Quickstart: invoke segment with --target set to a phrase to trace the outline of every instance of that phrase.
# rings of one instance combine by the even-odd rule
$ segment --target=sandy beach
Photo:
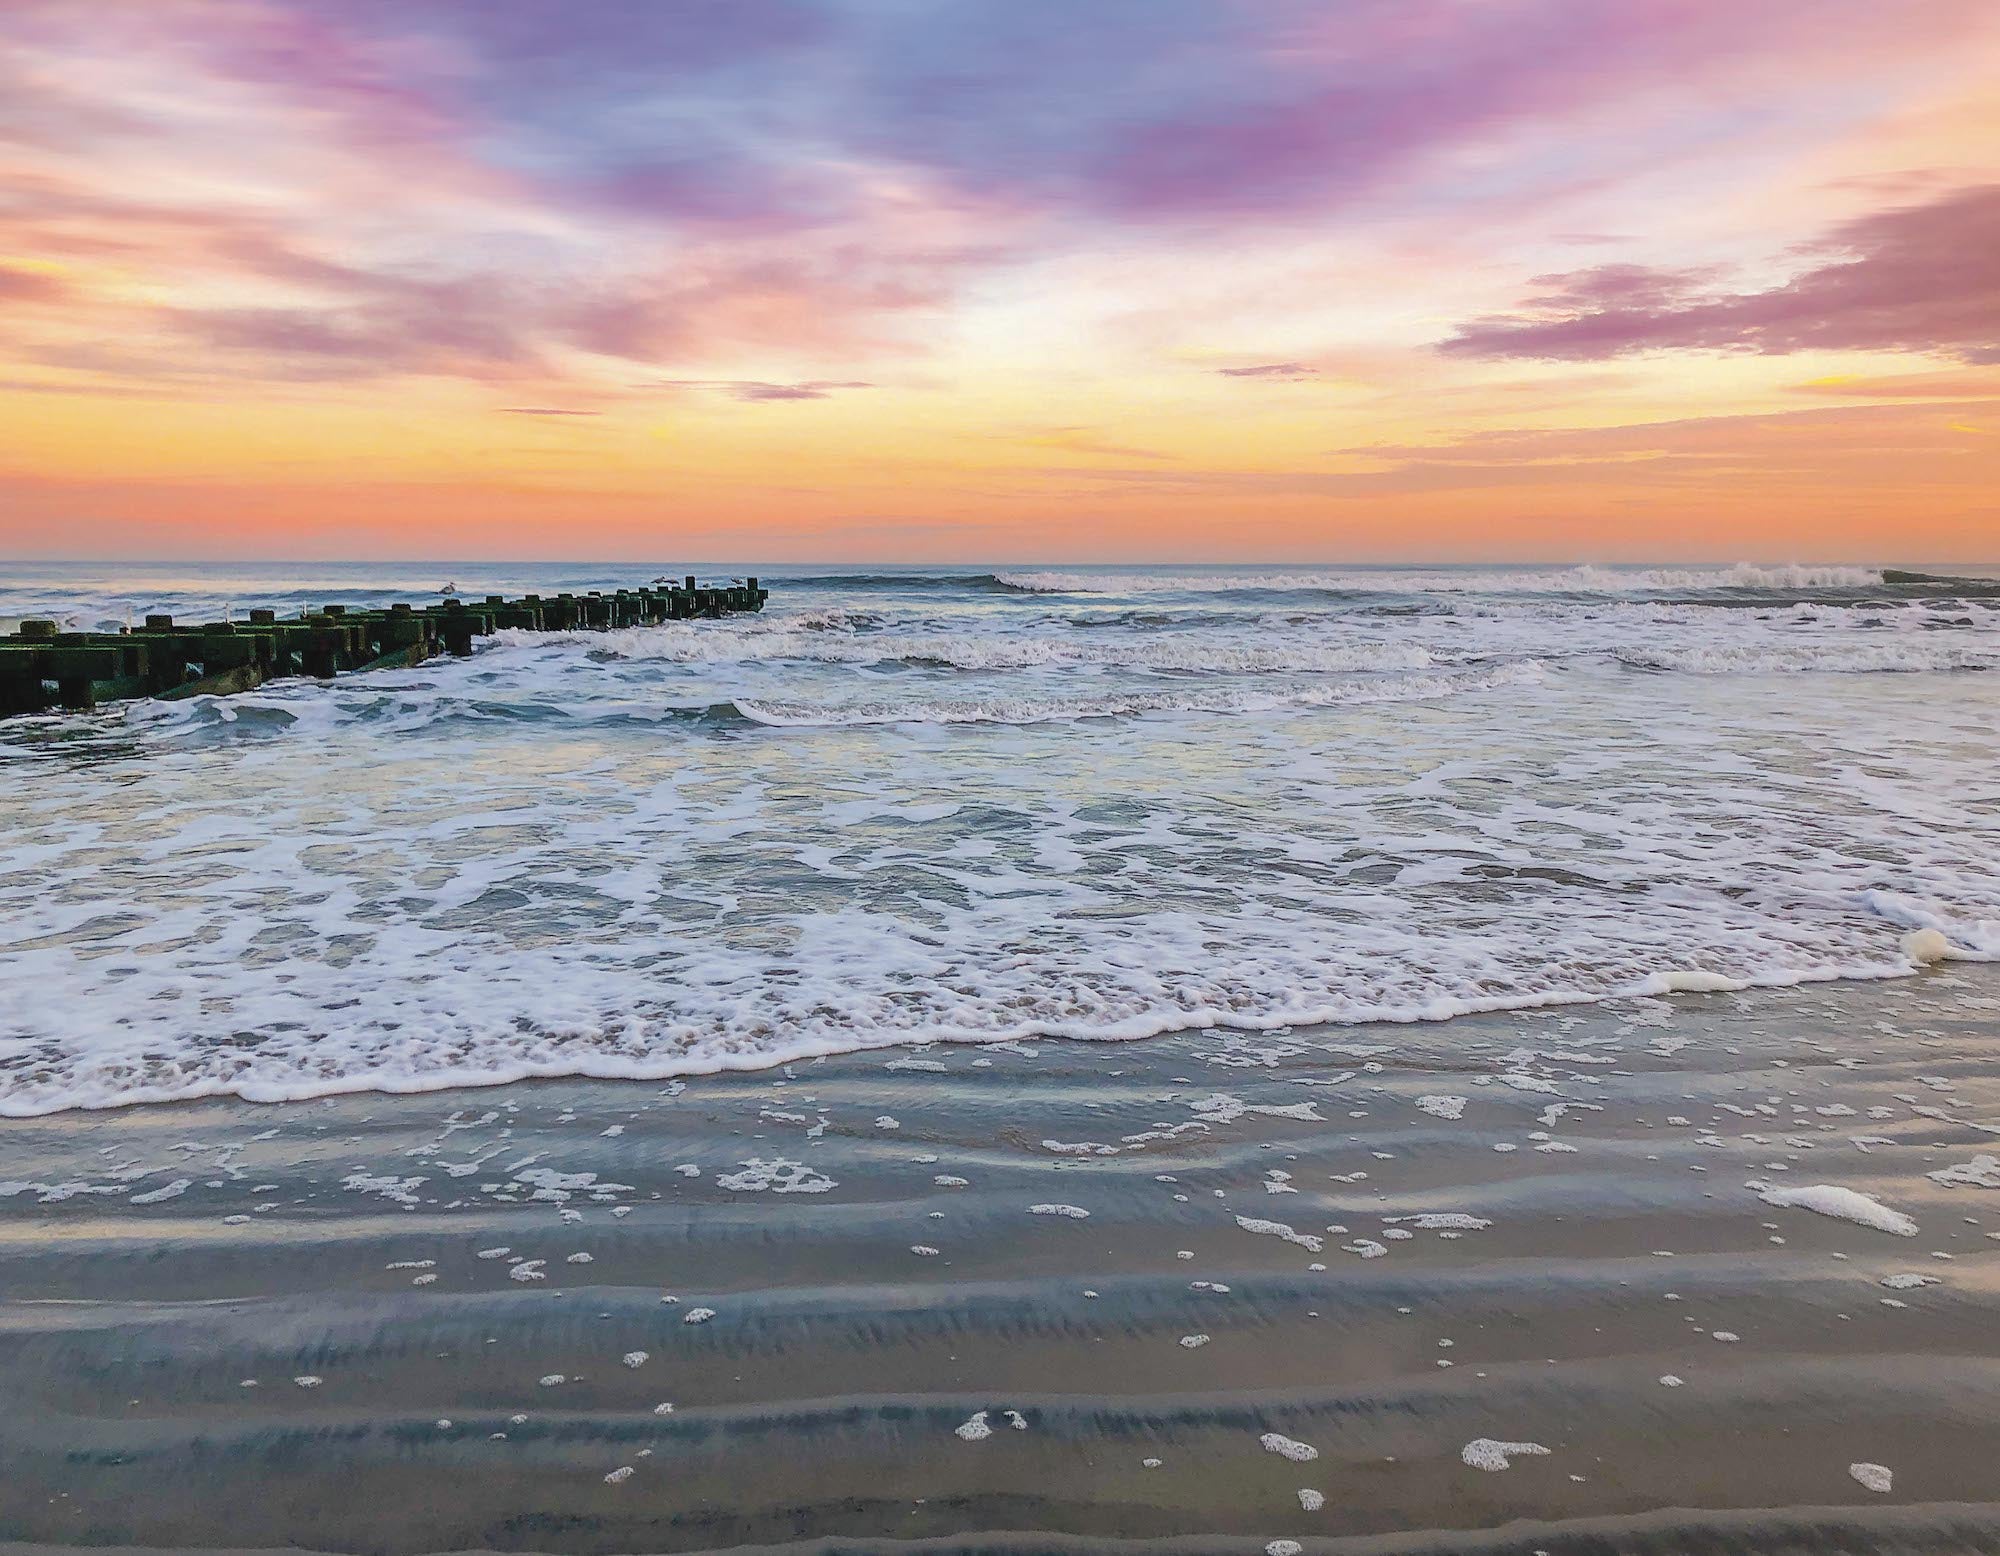
[[[881,1051],[674,1083],[562,1081],[261,1106],[231,1100],[58,1114],[1,1123],[0,1536],[22,1548],[623,1551],[1962,1551],[2000,1549],[2000,976],[1951,966],[1905,981],[1643,1000],[1425,1024]]]

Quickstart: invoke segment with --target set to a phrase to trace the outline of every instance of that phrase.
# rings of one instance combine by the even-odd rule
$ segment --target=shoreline
[[[868,1052],[672,1083],[545,1080],[452,1093],[364,1094],[282,1105],[210,1100],[0,1121],[1,1538],[47,1548],[563,1551],[1259,1551],[1287,1539],[1309,1552],[1680,1550],[1699,1536],[1719,1549],[2000,1550],[1989,1468],[2000,1456],[2000,1193],[1931,1177],[2000,1153],[2000,975],[1959,963],[1912,978],[1464,1017],[1450,1023]],[[1762,1199],[1752,1184],[1845,1186],[1920,1225],[1912,1237]],[[1479,1438],[1546,1447],[1491,1473],[1462,1461]],[[1865,1491],[1848,1464],[1889,1467],[1891,1492]],[[1259,1444],[1266,1432],[1316,1452],[1298,1463]]]
[[[1202,1020],[1123,1031],[1081,1029],[1048,1022],[1008,1032],[932,1031],[927,1035],[898,1035],[856,1045],[827,1044],[746,1054],[726,1053],[701,1062],[681,1057],[655,1067],[572,1061],[505,1072],[447,1072],[419,1084],[389,1085],[380,1074],[332,1078],[286,1090],[268,1083],[224,1085],[196,1091],[142,1090],[104,1100],[74,1100],[23,1110],[14,1097],[0,1095],[0,1121],[222,1101],[281,1108],[344,1097],[418,1097],[569,1081],[643,1085],[733,1075],[754,1075],[790,1066],[904,1050],[916,1053],[935,1047],[976,1050],[1026,1044],[1120,1045],[1217,1033],[1235,1037],[1447,1025],[1478,1017],[1535,1017],[1576,1009],[1692,994],[1729,994],[1795,991],[1825,985],[1884,983],[1919,977],[1944,963],[1990,967],[1990,958],[1945,943],[1941,951],[1920,955],[1906,947],[1899,968],[1885,964],[1880,970],[1808,969],[1739,977],[1696,970],[1655,972],[1635,984],[1595,993],[1554,991],[1503,999],[1454,1002],[1458,1009],[1348,1015],[1336,1018],[1201,1012]],[[1905,942],[1936,931],[1913,931],[1903,936]]]

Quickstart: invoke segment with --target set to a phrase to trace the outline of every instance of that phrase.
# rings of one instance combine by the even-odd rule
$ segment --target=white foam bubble
[[[1461,1459],[1469,1467],[1494,1474],[1511,1468],[1511,1458],[1522,1456],[1547,1456],[1551,1450],[1541,1444],[1521,1441],[1504,1441],[1487,1438],[1479,1438],[1466,1443],[1461,1452]]]
[[[718,1174],[715,1180],[720,1187],[736,1192],[787,1194],[820,1194],[837,1187],[835,1180],[802,1163],[781,1158],[768,1160],[752,1159],[743,1162],[738,1172]]]
[[[1859,1191],[1836,1185],[1817,1184],[1789,1188],[1758,1186],[1756,1192],[1766,1203],[1783,1208],[1802,1208],[1824,1216],[1845,1220],[1897,1236],[1916,1236],[1920,1228],[1912,1218]]]
[[[1300,1233],[1287,1224],[1272,1220],[1236,1215],[1235,1222],[1242,1230],[1259,1235],[1273,1236],[1316,1253],[1321,1251],[1323,1244],[1322,1239],[1316,1235]]]
[[[2000,1158],[1990,1154],[1979,1154],[1964,1162],[1928,1172],[1927,1177],[1943,1186],[1956,1187],[2000,1188]]]

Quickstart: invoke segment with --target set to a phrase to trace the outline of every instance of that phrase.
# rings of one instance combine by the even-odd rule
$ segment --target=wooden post
[[[347,655],[348,634],[330,615],[307,618],[309,636],[301,657],[303,674],[322,679],[332,679]]]
[[[441,636],[449,653],[461,659],[472,655],[472,638],[474,634],[474,619],[465,609],[462,602],[454,598],[445,602],[445,611],[440,621]]]
[[[44,686],[43,650],[31,644],[12,642],[0,644],[0,716],[41,712],[47,705],[47,694]]]

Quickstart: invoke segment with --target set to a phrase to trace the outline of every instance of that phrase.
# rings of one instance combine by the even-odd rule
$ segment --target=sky
[[[2000,560],[2000,7],[1991,0],[167,0],[163,0],[0,0],[0,555],[180,558],[436,557],[799,560]]]

